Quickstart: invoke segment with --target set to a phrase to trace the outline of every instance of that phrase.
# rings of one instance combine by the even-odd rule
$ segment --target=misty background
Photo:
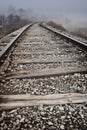
[[[6,0],[0,0],[0,14],[3,14],[7,15],[12,13],[13,14],[18,14],[22,16],[33,20],[40,21],[55,21],[55,22],[60,24],[60,23],[67,27],[85,27],[86,29],[87,25],[87,0]]]

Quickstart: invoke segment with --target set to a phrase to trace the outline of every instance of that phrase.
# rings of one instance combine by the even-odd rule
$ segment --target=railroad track
[[[0,44],[0,52],[0,111],[1,109],[0,116],[1,114],[0,123],[1,121],[0,130],[10,128],[13,130],[16,129],[24,129],[39,130],[39,129],[43,130],[47,129],[48,130],[67,130],[86,129],[87,127],[87,80],[87,45],[74,39],[62,34],[50,27],[44,24],[40,24],[31,24],[22,28],[6,37],[4,41],[3,38]]]

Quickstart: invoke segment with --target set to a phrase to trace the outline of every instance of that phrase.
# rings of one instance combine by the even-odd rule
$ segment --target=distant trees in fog
[[[0,15],[0,26],[3,27],[9,25],[13,25],[25,22],[25,21],[29,21],[26,19],[24,19],[17,15],[9,14],[8,16],[2,15]]]
[[[28,23],[29,23],[30,19],[31,19],[32,13],[31,9],[27,9],[27,10],[22,8],[18,9],[17,9],[12,5],[11,4],[8,8],[7,12],[4,13],[6,14],[0,14],[0,35],[2,32],[2,34],[6,32],[11,28],[11,31],[14,27],[15,29],[20,27]]]
[[[8,29],[9,30],[13,30],[14,31],[16,29],[30,22],[29,21],[29,20],[25,18],[20,16],[17,14],[10,14],[6,15],[2,14],[0,16],[0,34],[6,33],[5,34],[9,33]],[[22,11],[23,11],[23,10],[22,9]],[[15,29],[13,29],[13,28],[14,28]]]

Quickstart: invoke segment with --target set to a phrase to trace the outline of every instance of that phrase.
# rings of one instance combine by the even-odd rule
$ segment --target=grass
[[[66,31],[66,29],[60,24],[56,24],[55,22],[51,21],[46,24],[52,27],[62,31]]]
[[[84,33],[83,29],[82,31],[79,31],[71,32],[72,35],[83,38],[83,39],[87,40],[87,32]]]
[[[1,32],[0,37],[1,38],[2,38],[7,35],[17,30],[18,29],[19,29],[25,25],[30,23],[32,22],[24,22],[26,23],[16,24],[14,25],[10,25],[3,29],[3,32]]]
[[[54,23],[56,22],[50,21],[46,24],[48,25],[59,30],[68,32],[70,34],[74,36],[80,37],[86,40],[87,40],[87,29],[85,28],[81,28],[75,30],[77,31],[73,31],[71,32],[72,31],[68,31],[62,26],[64,25],[58,24]]]

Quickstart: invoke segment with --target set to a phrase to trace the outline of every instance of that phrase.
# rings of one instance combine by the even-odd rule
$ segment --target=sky
[[[85,22],[86,24],[87,20],[87,0],[0,0],[0,11],[1,13],[7,11],[8,7],[11,5],[15,6],[14,7],[18,9],[18,8],[22,8],[27,9],[29,8],[35,15],[43,17],[43,16],[54,20],[57,21],[59,20],[60,22],[64,20],[66,23],[69,22],[67,23],[78,22],[76,23]]]

